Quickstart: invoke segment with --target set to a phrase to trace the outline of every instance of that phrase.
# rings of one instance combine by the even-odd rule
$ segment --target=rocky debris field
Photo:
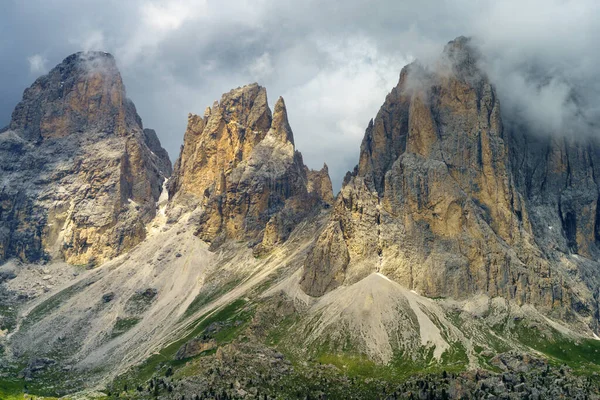
[[[284,355],[271,348],[251,342],[227,345],[198,358],[189,361],[175,371],[172,367],[162,369],[150,379],[138,385],[125,384],[121,387],[112,387],[108,393],[108,398],[161,399],[262,399],[413,399],[417,400],[452,399],[521,399],[534,400],[557,399],[600,399],[600,376],[578,376],[566,365],[551,365],[545,359],[531,357],[525,362],[522,355],[515,353],[500,354],[493,360],[498,366],[497,371],[475,370],[459,373],[443,371],[435,374],[417,374],[399,383],[379,377],[354,376],[331,364],[307,363],[292,364]]]

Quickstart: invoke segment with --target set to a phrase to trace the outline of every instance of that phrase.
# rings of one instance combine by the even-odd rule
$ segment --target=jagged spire
[[[274,134],[279,138],[284,141],[288,141],[294,145],[294,140],[293,133],[288,120],[287,111],[283,97],[279,97],[275,105],[274,110],[272,125],[272,129]]]
[[[320,173],[314,194],[309,196],[307,170],[298,151],[294,151],[294,140],[283,98],[277,100],[272,114],[268,107],[266,90],[257,84],[252,84],[232,90],[223,95],[219,104],[212,109],[206,124],[191,122],[184,138],[184,146],[170,185],[169,192],[174,202],[187,201],[191,197],[204,206],[204,212],[198,228],[199,237],[209,242],[215,247],[228,238],[244,239],[263,237],[263,241],[255,250],[259,253],[271,249],[274,244],[286,240],[290,225],[298,222],[315,204],[332,203],[333,199],[330,180],[326,170]],[[248,209],[247,204],[254,205]]]

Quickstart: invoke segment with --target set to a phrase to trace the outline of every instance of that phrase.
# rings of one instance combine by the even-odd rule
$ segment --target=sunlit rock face
[[[97,264],[124,252],[145,238],[145,224],[155,215],[155,203],[161,191],[162,182],[171,172],[170,161],[154,132],[145,132],[134,105],[126,96],[125,89],[113,56],[102,52],[86,52],[71,55],[25,90],[22,101],[15,107],[10,124],[0,135],[0,167],[3,182],[0,197],[0,260],[15,256],[26,261],[36,261],[53,257],[64,258],[67,262],[77,264]]]
[[[348,173],[334,206],[329,226],[318,239],[306,262],[302,284],[306,293],[319,296],[340,285],[351,284],[377,271],[424,295],[462,299],[480,293],[507,298],[522,304],[530,303],[568,318],[576,316],[586,319],[594,327],[597,323],[595,293],[598,287],[597,232],[598,173],[595,168],[600,164],[600,146],[592,139],[568,139],[533,133],[504,122],[495,88],[478,66],[479,56],[467,38],[462,37],[448,43],[436,68],[427,69],[415,63],[403,68],[398,84],[388,95],[376,118],[369,123],[361,146],[359,163],[354,172]]]
[[[317,176],[305,167],[300,153],[295,149],[293,135],[288,119],[285,104],[282,98],[278,99],[272,113],[268,105],[266,90],[257,84],[251,84],[231,91],[223,95],[221,100],[206,110],[203,117],[190,114],[180,156],[176,163],[174,173],[169,185],[169,193],[176,210],[176,204],[188,208],[198,207],[201,211],[196,234],[215,248],[228,239],[249,240],[257,253],[269,251],[273,246],[286,240],[293,229],[305,216],[332,201],[331,183],[327,171],[321,171]]]

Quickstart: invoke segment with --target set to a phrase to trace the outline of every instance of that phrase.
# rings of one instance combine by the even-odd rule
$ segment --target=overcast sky
[[[146,127],[154,128],[174,161],[178,154],[189,113],[200,113],[226,90],[256,81],[266,87],[271,107],[279,95],[285,98],[296,144],[309,168],[319,168],[327,161],[336,190],[344,174],[357,163],[361,139],[370,118],[374,117],[389,90],[396,84],[402,66],[417,58],[429,64],[448,41],[460,35],[474,36],[484,52],[487,70],[498,88],[503,108],[519,112],[543,130],[571,134],[580,129],[596,129],[600,111],[600,8],[597,0],[399,0],[379,1],[357,0],[316,1],[308,0],[162,0],[3,0],[0,15],[0,85],[0,126],[8,124],[12,110],[28,85],[71,53],[82,50],[102,50],[112,53],[117,59],[129,96],[135,103]]]

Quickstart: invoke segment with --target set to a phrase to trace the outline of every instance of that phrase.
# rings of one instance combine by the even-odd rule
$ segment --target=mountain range
[[[600,398],[600,381],[600,140],[588,132],[545,132],[503,112],[495,87],[481,67],[482,56],[470,38],[460,37],[448,43],[433,67],[414,62],[404,67],[375,118],[368,122],[355,169],[347,173],[339,193],[334,195],[326,163],[321,170],[309,170],[297,148],[283,97],[270,109],[265,88],[255,83],[229,91],[200,115],[190,114],[179,156],[173,167],[154,130],[145,128],[126,92],[113,56],[102,52],[74,53],[26,90],[7,127],[0,131],[0,397],[17,398],[28,396],[79,398],[251,399],[324,398],[497,399]]]

